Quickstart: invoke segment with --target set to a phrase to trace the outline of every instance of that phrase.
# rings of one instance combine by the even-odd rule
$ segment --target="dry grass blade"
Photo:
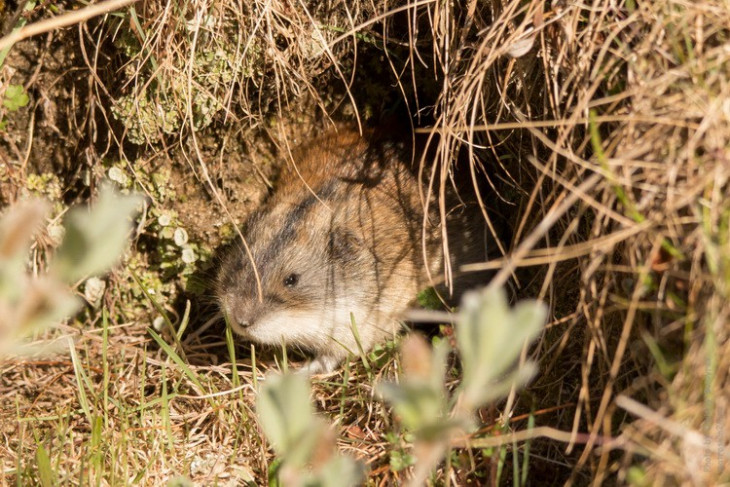
[[[77,24],[93,18],[123,8],[140,0],[105,0],[105,1],[49,19],[41,21],[28,25],[1,38],[0,39],[0,50],[5,49],[25,39],[41,34],[65,27]]]

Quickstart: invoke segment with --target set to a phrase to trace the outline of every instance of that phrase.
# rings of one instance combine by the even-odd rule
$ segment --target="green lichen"
[[[433,287],[429,287],[418,293],[417,297],[417,301],[420,306],[426,309],[433,310],[439,310],[443,309],[444,305],[439,296],[437,291]]]
[[[196,273],[200,265],[204,265],[210,257],[212,252],[206,246],[190,240],[188,233],[176,212],[166,209],[160,209],[153,207],[150,211],[150,220],[145,229],[150,235],[155,237],[154,244],[153,255],[155,255],[160,276],[163,281],[178,279],[183,288],[190,292],[199,287],[190,285],[189,281]]]
[[[23,193],[28,196],[41,197],[51,202],[52,208],[51,213],[54,217],[63,214],[69,207],[63,203],[63,184],[57,175],[50,173],[43,173],[39,174],[29,174],[26,179],[25,187],[23,189]],[[49,232],[52,242],[60,241],[62,235],[63,229],[60,225],[60,221],[54,220],[48,227],[47,231]]]
[[[112,114],[118,120],[122,122],[127,130],[127,136],[128,140],[138,145],[159,140],[161,134],[171,135],[177,132],[180,128],[182,118],[175,105],[165,98],[150,99],[150,94],[147,90],[136,95],[132,94],[118,98],[111,107]]]
[[[188,69],[189,58],[182,58],[176,68],[166,72],[173,73],[167,79],[164,71],[156,71],[154,82],[148,83],[141,74],[133,92],[116,98],[112,107],[112,115],[125,126],[127,139],[138,145],[158,142],[162,136],[179,133],[187,119],[195,130],[200,130],[209,126],[224,107],[224,102],[235,80],[248,78],[260,73],[261,49],[255,45],[248,50],[245,57],[236,52],[235,43],[222,46],[201,46],[200,52],[195,55],[192,69]],[[127,53],[133,53],[135,46],[129,46],[120,40],[120,45]]]
[[[223,224],[219,228],[218,233],[223,243],[228,243],[233,240],[236,234],[236,227],[232,223],[228,222]]]
[[[121,30],[120,34],[116,36],[113,43],[115,47],[123,52],[128,58],[132,58],[141,52],[141,45],[138,39],[131,30]]]
[[[159,167],[149,168],[147,162],[141,159],[131,163],[125,160],[105,161],[106,171],[107,178],[114,182],[123,192],[131,190],[137,191],[151,196],[156,203],[162,203],[176,199],[177,194],[171,181],[171,173],[169,167]]]
[[[52,173],[43,173],[41,174],[29,174],[26,180],[25,189],[30,195],[37,196],[44,196],[53,201],[60,201],[63,194],[62,184],[58,177]]]

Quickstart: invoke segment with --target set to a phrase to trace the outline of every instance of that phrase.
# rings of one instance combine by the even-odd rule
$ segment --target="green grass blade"
[[[87,418],[89,425],[93,424],[91,411],[86,392],[86,385],[88,385],[88,379],[79,360],[73,341],[69,341],[69,348],[78,389],[79,398],[79,402],[82,409]]]
[[[179,366],[185,375],[196,387],[201,394],[205,394],[207,392],[195,373],[190,368],[172,348],[166,341],[151,328],[148,328],[148,332],[162,349],[166,352],[169,358]],[[209,397],[207,399],[211,406],[215,408],[217,405],[213,399]]]
[[[38,470],[38,478],[39,482],[42,487],[52,487],[56,485],[55,474],[51,466],[50,458],[44,447],[40,443],[37,445],[36,456],[36,462]]]
[[[135,272],[131,271],[129,272],[135,282],[139,287],[147,299],[153,306],[163,319],[175,341],[176,348],[179,350],[181,355],[185,357],[184,351],[176,330],[175,329],[174,325],[163,308],[141,283]]]

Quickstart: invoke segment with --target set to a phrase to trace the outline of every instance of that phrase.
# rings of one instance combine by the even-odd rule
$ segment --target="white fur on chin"
[[[351,321],[351,312],[355,319],[361,346],[367,350],[391,330],[383,330],[377,312],[358,306],[339,306],[329,310],[310,310],[306,311],[290,310],[275,311],[259,319],[251,326],[244,328],[232,322],[233,330],[243,337],[257,343],[278,346],[294,345],[315,353],[315,358],[301,369],[302,373],[310,375],[332,372],[350,353],[357,353],[358,344],[352,330]],[[393,318],[385,318],[390,322],[395,325]]]
[[[273,345],[289,344],[296,345],[315,352],[331,350],[332,346],[337,346],[332,340],[345,344],[354,343],[350,323],[350,312],[354,314],[356,322],[367,319],[367,310],[357,307],[344,308],[327,310],[296,311],[292,310],[274,311],[256,321],[253,325],[245,329],[243,335],[256,342]]]

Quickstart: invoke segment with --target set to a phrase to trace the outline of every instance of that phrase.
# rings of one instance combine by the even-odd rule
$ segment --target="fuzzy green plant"
[[[474,431],[473,415],[479,407],[504,397],[511,389],[525,385],[535,372],[536,365],[529,360],[514,368],[523,347],[538,335],[543,328],[546,317],[546,305],[537,301],[525,301],[510,309],[503,288],[489,288],[483,291],[469,293],[464,296],[455,331],[463,375],[461,384],[450,398],[444,385],[450,346],[446,341],[440,341],[432,350],[420,335],[411,335],[402,343],[401,352],[404,372],[398,383],[385,382],[378,385],[377,389],[382,399],[391,404],[405,429],[413,434],[415,465],[410,485],[422,485],[429,474],[445,456],[452,438],[461,432]]]
[[[95,206],[90,210],[79,207],[71,210],[65,218],[62,242],[48,265],[47,273],[32,274],[26,269],[33,236],[44,227],[49,210],[49,204],[42,199],[31,199],[18,203],[10,208],[0,221],[0,355],[36,352],[36,347],[22,346],[25,338],[36,332],[53,325],[70,316],[80,308],[81,301],[72,290],[73,285],[101,274],[115,264],[127,243],[130,216],[137,211],[141,203],[139,195],[120,196],[109,187],[104,187]]]
[[[14,112],[28,105],[29,101],[29,97],[22,85],[11,84],[7,86],[2,97],[2,108],[10,112]],[[8,122],[4,117],[0,116],[0,131],[4,131]]]
[[[334,432],[323,420],[315,416],[310,400],[310,388],[307,378],[302,374],[287,373],[283,375],[270,374],[262,385],[257,398],[257,413],[263,428],[281,462],[274,476],[281,485],[296,487],[303,486],[337,487],[352,485],[359,485],[363,478],[363,466],[350,457],[338,454],[335,444]]]
[[[403,341],[401,352],[404,372],[398,383],[384,382],[377,384],[376,390],[382,399],[392,405],[397,417],[413,439],[415,463],[410,485],[423,485],[428,475],[443,459],[454,435],[475,430],[474,413],[479,407],[502,398],[512,389],[525,385],[537,370],[534,363],[527,361],[513,368],[524,346],[537,336],[544,326],[547,310],[542,302],[525,300],[510,310],[504,289],[490,289],[469,293],[463,299],[456,329],[457,345],[464,377],[454,394],[449,395],[445,386],[448,357],[452,349],[444,339],[431,348],[422,336],[413,333]],[[282,462],[277,477],[286,485],[353,485],[361,478],[360,467],[350,459],[335,454],[331,429],[315,416],[309,400],[310,388],[303,374],[288,373],[283,375],[269,375],[258,395],[257,412],[263,428]]]

